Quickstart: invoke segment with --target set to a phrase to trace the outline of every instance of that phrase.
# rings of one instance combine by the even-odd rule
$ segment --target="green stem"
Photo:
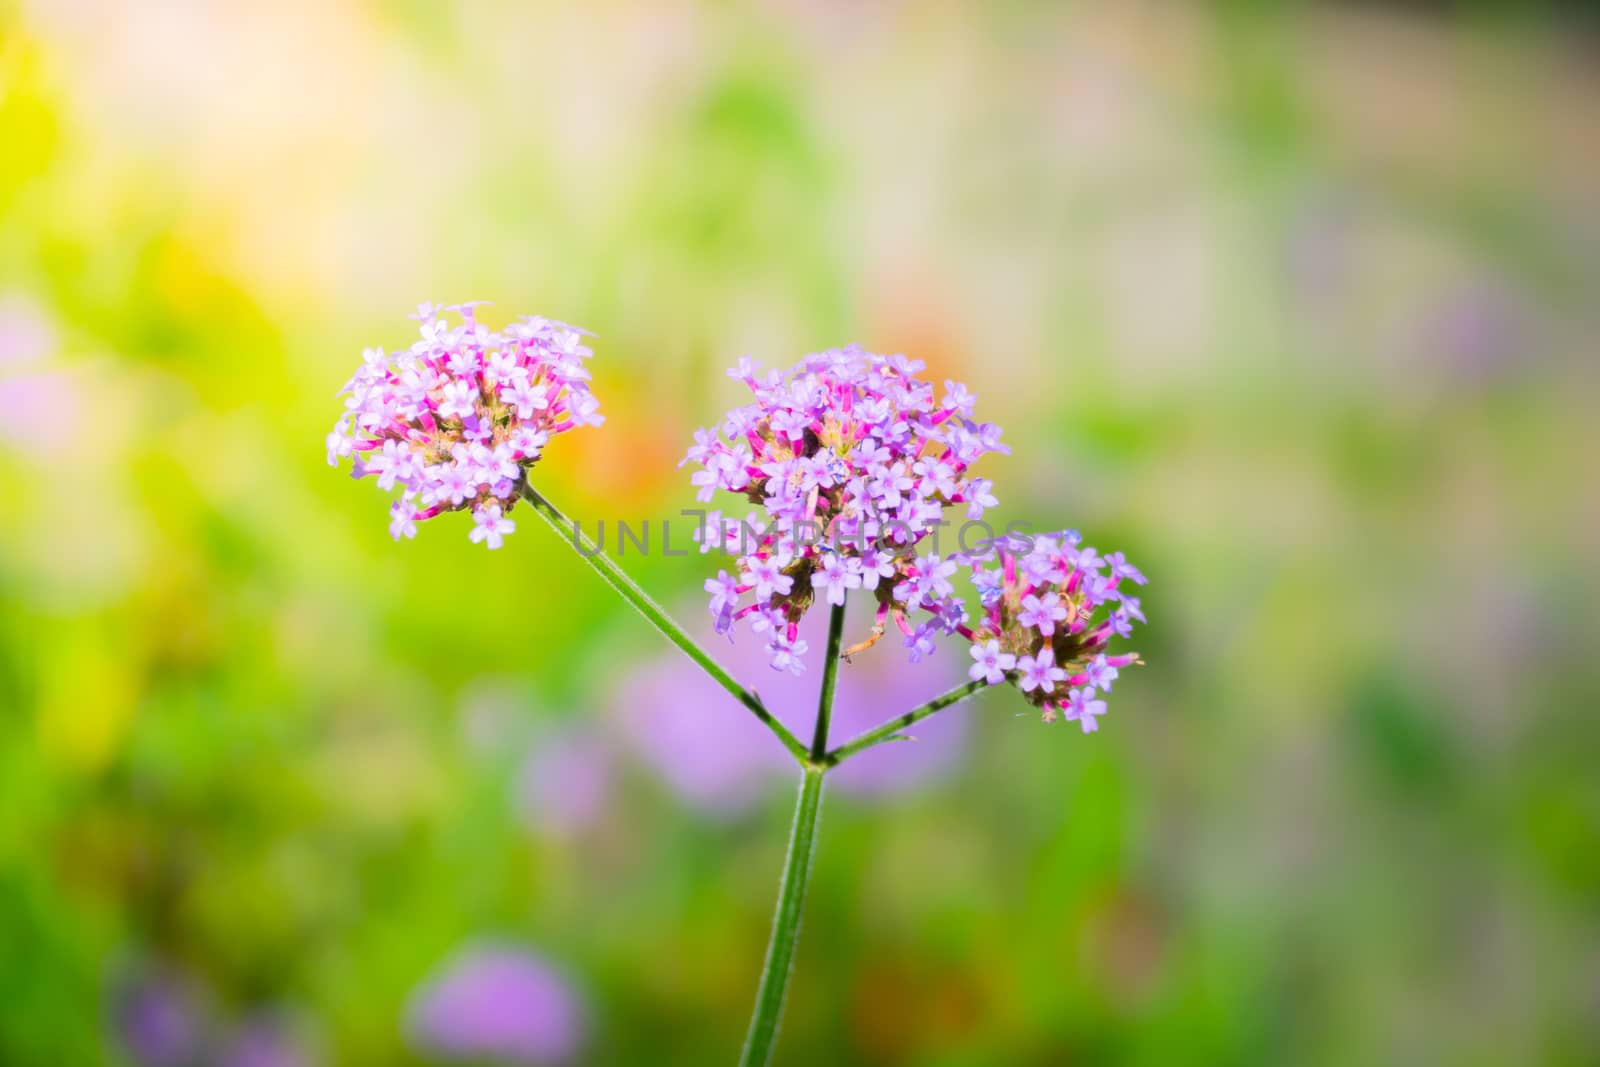
[[[631,605],[769,729],[792,755],[804,765],[810,760],[810,753],[804,744],[765,708],[758,696],[741,685],[722,667],[634,581],[570,520],[565,517],[551,502],[524,480],[520,489],[521,495],[552,528]]]
[[[822,767],[808,766],[803,773],[770,942],[754,1012],[740,1062],[741,1067],[766,1067],[775,1045],[799,936],[804,900],[810,873],[825,772]]]
[[[842,643],[845,614],[845,608],[842,602],[831,609],[829,633],[813,741],[810,753],[811,761],[820,763],[826,756],[829,730]]]
[[[891,741],[909,739],[896,736],[899,731],[946,708],[964,701],[987,686],[985,680],[979,679],[956,688],[878,727],[864,733],[826,754],[821,761],[824,766],[830,768],[836,766],[852,756],[880,744]]]
[[[804,770],[779,895],[778,907],[752,1019],[741,1059],[741,1067],[765,1067],[775,1046],[799,937],[805,893],[809,879],[826,766],[821,765],[826,753],[846,611],[842,603],[832,608],[811,758]]]

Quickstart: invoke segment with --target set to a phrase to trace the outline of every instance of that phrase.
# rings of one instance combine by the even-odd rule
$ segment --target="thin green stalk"
[[[779,902],[753,1015],[741,1060],[741,1067],[765,1067],[775,1046],[799,937],[805,893],[808,884],[826,768],[821,763],[826,753],[846,612],[842,603],[831,610],[829,634],[812,749],[812,760],[804,769],[779,895]]]
[[[524,480],[520,490],[522,496],[551,527],[632,606],[766,726],[798,761],[807,765],[811,755],[806,746],[765,708],[758,696],[743,687],[721,666],[633,580],[570,520],[565,517],[551,502]]]
[[[754,1012],[740,1062],[741,1067],[766,1067],[773,1052],[793,966],[813,854],[825,772],[822,767],[808,766],[803,772],[780,890],[777,911]]]
[[[826,754],[821,761],[824,766],[830,768],[836,766],[852,756],[880,744],[896,740],[909,739],[896,736],[899,731],[946,708],[964,701],[987,686],[985,680],[979,679],[956,688],[878,727],[864,733]]]
[[[810,753],[812,761],[820,763],[826,756],[829,730],[841,649],[845,615],[845,608],[842,602],[831,609],[829,633],[813,741]]]

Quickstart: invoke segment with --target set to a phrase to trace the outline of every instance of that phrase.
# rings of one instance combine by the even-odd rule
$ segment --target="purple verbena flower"
[[[503,517],[501,507],[497,504],[489,504],[480,507],[474,514],[474,527],[468,536],[473,543],[486,542],[489,549],[498,549],[503,544],[503,536],[514,531],[516,522]]]
[[[714,618],[720,618],[731,613],[731,609],[737,602],[743,590],[737,579],[720,569],[716,578],[706,580],[704,584],[705,589],[711,596],[709,607]]]
[[[1111,665],[1104,654],[1099,654],[1088,665],[1083,672],[1090,686],[1099,688],[1104,692],[1109,692],[1113,682],[1118,676],[1119,672],[1117,668]]]
[[[906,635],[904,644],[909,651],[909,659],[914,664],[933,654],[937,648],[934,636],[938,631],[937,624],[925,622]]]
[[[822,558],[821,562],[811,576],[813,589],[824,594],[829,603],[836,606],[844,604],[846,590],[860,588],[862,584],[859,560],[828,554]]]
[[[1094,691],[1088,688],[1075,688],[1070,691],[1068,699],[1062,706],[1065,720],[1078,722],[1083,733],[1092,733],[1098,729],[1098,716],[1104,715],[1107,707],[1106,701],[1091,699]]]
[[[1061,605],[1059,596],[1054,593],[1049,593],[1042,597],[1031,595],[1025,596],[1022,601],[1022,609],[1018,615],[1018,622],[1025,627],[1038,629],[1045,637],[1053,634],[1056,622],[1066,619],[1068,613],[1066,608]]]
[[[1056,666],[1052,655],[1042,650],[1037,655],[1031,656],[1025,655],[1018,657],[1016,666],[1019,673],[1019,686],[1025,694],[1037,690],[1046,694],[1053,693],[1056,681],[1064,681],[1067,677],[1066,672]]]
[[[998,684],[1005,680],[1007,672],[1017,668],[1017,656],[1001,651],[999,641],[992,639],[982,644],[976,644],[971,647],[970,653],[975,662],[969,670],[969,677],[975,681],[983,678],[991,685]]]
[[[396,540],[415,535],[415,524],[447,511],[471,508],[478,519],[470,538],[496,549],[515,524],[504,516],[515,506],[519,484],[553,435],[602,422],[583,361],[592,354],[581,342],[581,330],[543,318],[526,318],[498,333],[475,320],[475,303],[454,306],[463,321],[455,326],[440,317],[440,307],[419,304],[420,340],[402,352],[367,349],[361,366],[343,390],[346,411],[325,440],[329,465],[353,457],[353,476],[375,475],[380,489],[400,491],[400,499],[392,506],[390,531]]]
[[[786,671],[797,676],[803,674],[805,670],[804,655],[808,648],[808,643],[803,640],[787,638],[781,635],[775,635],[768,644],[768,652],[773,669],[781,672]]]
[[[1135,567],[1128,563],[1123,553],[1119,551],[1108,554],[1103,558],[1110,567],[1113,578],[1126,578],[1138,584],[1146,584],[1147,578]]]
[[[740,541],[739,571],[753,600],[733,610],[732,617],[765,629],[792,630],[818,597],[838,605],[849,588],[871,591],[879,606],[874,641],[891,616],[907,636],[914,657],[926,654],[926,634],[915,636],[905,613],[925,609],[946,620],[956,566],[935,556],[918,557],[919,546],[936,532],[946,508],[956,507],[973,520],[997,504],[990,481],[970,477],[969,470],[985,454],[1005,451],[998,427],[972,421],[973,396],[956,383],[948,382],[942,400],[932,385],[915,377],[922,364],[902,356],[881,356],[854,346],[810,355],[788,372],[762,375],[747,358],[728,374],[752,390],[753,402],[728,413],[717,432],[699,431],[684,461],[701,467],[690,478],[700,500],[709,501],[719,492],[737,493],[759,508],[760,534]],[[790,667],[796,655],[791,633],[771,646],[775,666]],[[727,604],[719,587],[713,616],[724,617]],[[781,627],[769,613],[775,610],[784,618]]]
[[[1060,713],[1081,724],[1084,732],[1094,732],[1105,703],[1089,700],[1097,688],[1108,693],[1121,668],[1140,661],[1135,653],[1108,654],[1108,645],[1113,636],[1129,637],[1134,621],[1145,621],[1138,600],[1124,592],[1124,582],[1145,583],[1145,577],[1118,552],[1102,558],[1093,548],[1083,546],[1077,531],[1068,530],[1046,535],[1002,537],[968,558],[983,609],[975,624],[952,627],[971,642],[972,678],[996,682],[1010,676],[1032,705],[1040,708],[1044,721],[1054,721]],[[1014,671],[990,669],[1001,654],[1014,657]]]

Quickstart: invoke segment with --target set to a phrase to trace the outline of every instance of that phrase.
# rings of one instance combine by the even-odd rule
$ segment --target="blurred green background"
[[[407,1020],[420,990],[465,947],[490,941],[550,962],[586,1007],[574,1063],[732,1063],[764,951],[791,797],[781,773],[731,807],[694,803],[628,737],[627,714],[657,714],[623,679],[671,651],[528,515],[503,552],[485,553],[450,516],[393,545],[383,495],[325,466],[322,441],[363,346],[407,344],[417,301],[487,299],[491,323],[535,312],[590,327],[607,426],[562,438],[538,469],[544,490],[580,517],[670,516],[694,499],[676,458],[739,394],[721,371],[745,353],[774,366],[851,339],[968,382],[1016,452],[989,465],[1007,518],[1077,528],[1148,572],[1142,669],[1126,672],[1099,735],[1042,727],[1000,692],[969,707],[958,753],[903,790],[830,795],[781,1064],[1600,1064],[1600,418],[1600,33],[1582,6],[1105,3],[595,2],[561,8],[502,2],[295,0],[277,4],[0,1],[0,1065],[430,1063]],[[695,619],[706,561],[653,557],[628,568]],[[693,744],[716,751],[743,714],[728,700],[691,707]],[[242,1058],[235,1038],[259,1022],[276,1057]],[[152,1052],[138,1026],[207,1036]]]

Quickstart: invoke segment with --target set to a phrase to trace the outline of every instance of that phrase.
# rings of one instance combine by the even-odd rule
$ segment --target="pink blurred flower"
[[[130,1059],[140,1067],[184,1067],[197,1062],[207,1045],[213,1023],[208,1003],[202,989],[185,975],[165,966],[151,964],[140,966],[114,981],[110,1007],[110,1027]]]
[[[571,731],[537,741],[520,767],[514,782],[514,803],[523,823],[535,831],[561,836],[579,833],[603,818],[608,803],[612,778],[612,753],[604,738],[589,732]]]
[[[408,1025],[411,1038],[423,1054],[450,1059],[536,1065],[569,1063],[581,1050],[587,1033],[586,1009],[577,992],[553,966],[532,952],[512,946],[490,944],[463,949],[415,994],[409,1009]]]
[[[733,815],[750,807],[771,785],[788,786],[795,773],[794,763],[761,725],[742,713],[723,690],[682,657],[664,655],[635,668],[619,686],[616,710],[624,743],[689,805],[708,814]],[[915,670],[898,658],[862,657],[840,666],[831,734],[836,745],[960,683],[963,674],[955,664]],[[911,730],[918,741],[878,746],[850,760],[829,775],[830,787],[858,797],[886,796],[940,777],[960,762],[968,726],[961,709],[951,709]],[[765,669],[768,657],[757,644],[721,644],[717,655],[737,678],[758,683],[756,689],[772,712],[803,739],[812,736],[819,680],[817,675],[776,675]],[[826,620],[817,612],[799,625],[812,647],[825,645]]]
[[[0,299],[0,364],[19,363],[42,359],[55,355],[58,342],[55,326],[41,306],[29,299],[16,294],[11,294]]]
[[[45,370],[38,372],[0,378],[0,443],[36,457],[45,457],[59,453],[70,444],[73,423],[70,416],[79,406],[78,391],[70,376],[63,371]]]
[[[233,1032],[218,1058],[219,1067],[311,1067],[317,1061],[305,1043],[284,1021],[268,1015],[260,1015],[247,1020]]]

